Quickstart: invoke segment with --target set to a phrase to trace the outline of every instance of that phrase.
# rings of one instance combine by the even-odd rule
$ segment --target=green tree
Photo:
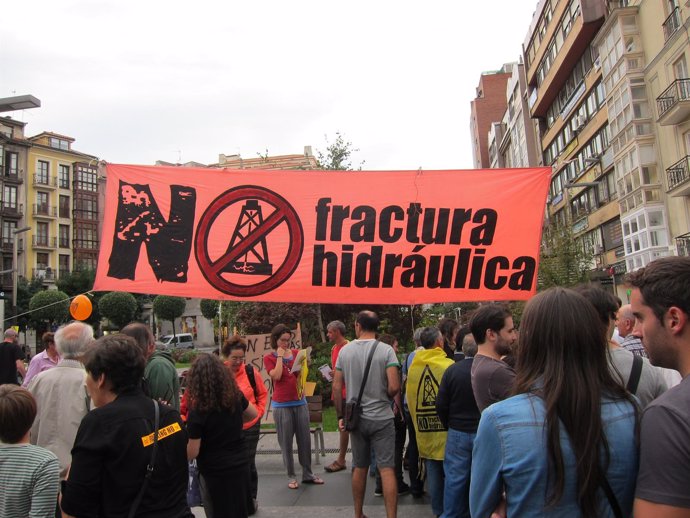
[[[352,154],[359,152],[359,148],[354,148],[352,143],[344,138],[340,132],[336,132],[336,137],[333,142],[329,142],[328,137],[324,137],[327,143],[325,153],[317,149],[317,161],[319,168],[327,170],[353,170],[352,163]],[[356,169],[361,170],[364,160]]]
[[[65,293],[58,290],[44,290],[38,292],[32,296],[29,302],[29,309],[31,312],[31,319],[37,324],[37,328],[40,327],[40,323],[47,321],[50,326],[62,323],[69,319],[69,313],[70,297]]]
[[[137,301],[133,295],[127,292],[109,292],[102,296],[98,304],[100,313],[119,329],[125,326],[132,321],[137,311]]]
[[[211,321],[213,321],[218,315],[219,301],[215,300],[206,299],[202,299],[200,303],[200,308],[202,315],[205,318]]]
[[[158,295],[153,299],[153,311],[157,318],[170,321],[172,323],[173,331],[173,335],[176,336],[175,325],[175,319],[176,319],[183,315],[186,307],[186,302],[185,298],[172,296]]]
[[[576,239],[569,225],[553,225],[545,227],[543,232],[538,275],[538,289],[542,290],[554,286],[570,287],[588,281],[588,274],[592,266],[593,251],[581,239]]]

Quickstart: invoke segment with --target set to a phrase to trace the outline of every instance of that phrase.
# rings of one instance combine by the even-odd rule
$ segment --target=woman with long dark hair
[[[489,517],[505,494],[508,516],[533,517],[553,516],[581,518],[631,515],[638,461],[636,434],[637,409],[634,399],[611,374],[608,367],[605,336],[594,308],[584,297],[569,289],[552,288],[535,296],[527,305],[522,320],[517,356],[515,396],[490,406],[483,412],[473,450],[470,498],[471,514],[477,518]]]
[[[187,421],[189,440],[187,450],[189,460],[197,458],[206,516],[210,518],[244,518],[248,517],[247,496],[249,491],[248,462],[242,428],[244,421],[251,421],[257,417],[257,410],[244,396],[238,387],[231,373],[218,357],[212,354],[200,354],[193,363],[187,378],[188,403],[190,408]]]

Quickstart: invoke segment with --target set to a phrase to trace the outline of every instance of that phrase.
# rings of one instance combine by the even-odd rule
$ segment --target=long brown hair
[[[232,413],[236,408],[237,401],[240,397],[240,392],[233,376],[218,357],[212,354],[200,354],[193,362],[187,377],[187,391],[191,408],[201,413],[226,410]]]
[[[566,476],[560,438],[560,423],[564,426],[570,440],[577,465],[578,503],[584,517],[597,516],[599,490],[602,486],[609,460],[609,450],[601,417],[601,397],[630,401],[635,408],[634,400],[611,374],[607,359],[607,343],[602,333],[599,318],[593,306],[581,295],[572,290],[561,288],[552,288],[537,295],[529,301],[523,314],[517,356],[515,394],[534,393],[543,399],[546,411],[546,430],[549,459],[549,478],[553,481],[546,505],[555,506],[563,496]],[[602,450],[605,454],[603,466],[600,457]]]

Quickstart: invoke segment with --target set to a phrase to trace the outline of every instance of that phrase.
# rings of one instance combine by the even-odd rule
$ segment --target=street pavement
[[[296,516],[303,518],[320,518],[326,516],[337,516],[341,518],[354,517],[352,501],[350,469],[334,473],[324,472],[324,466],[330,464],[337,456],[339,436],[337,432],[324,432],[324,440],[326,451],[326,457],[319,456],[319,464],[315,464],[312,456],[312,471],[325,481],[324,485],[301,484],[297,491],[287,488],[288,481],[275,434],[265,435],[260,440],[256,460],[259,477],[258,510],[254,517],[261,518]],[[399,497],[398,506],[398,517],[403,518],[433,518],[428,496],[416,500],[408,494]],[[383,498],[374,496],[375,480],[368,477],[364,508],[364,512],[368,518],[386,518]],[[196,517],[204,518],[203,506],[192,508]],[[299,480],[301,475],[295,448],[295,464]],[[347,454],[348,469],[351,464],[351,454]],[[404,479],[408,480],[407,472]]]

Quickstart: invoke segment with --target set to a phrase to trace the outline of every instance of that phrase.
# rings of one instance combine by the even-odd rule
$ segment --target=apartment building
[[[497,71],[482,73],[476,91],[476,97],[471,103],[471,111],[470,130],[472,141],[472,145],[474,168],[478,169],[491,167],[489,152],[488,136],[493,123],[501,121],[506,110],[507,105],[506,96],[506,85],[511,76],[510,68],[513,64],[507,64]]]
[[[623,275],[626,271],[625,253],[613,156],[609,142],[610,138],[609,119],[599,51],[594,41],[608,14],[606,3],[596,0],[541,0],[538,5],[523,48],[529,96],[528,104],[531,116],[537,120],[537,131],[543,163],[553,169],[547,215],[550,223],[570,226],[575,234],[593,253],[590,276],[592,280],[624,296]]]
[[[54,284],[56,279],[76,269],[87,267],[95,268],[97,262],[98,244],[98,186],[96,157],[72,149],[74,138],[50,132],[43,132],[28,139],[26,200],[27,206],[25,222],[32,229],[26,233],[26,262],[27,274],[34,278],[42,278],[46,285]]]
[[[0,247],[2,260],[1,269],[6,272],[13,269],[14,242],[17,238],[17,253],[19,258],[23,259],[25,248],[25,240],[22,235],[16,236],[14,231],[23,227],[26,208],[25,202],[26,198],[25,186],[28,157],[28,150],[30,146],[24,135],[25,123],[17,121],[9,117],[1,117],[0,122],[0,173],[1,194],[0,205]],[[11,293],[13,281],[11,273],[0,274],[0,282],[2,289],[5,293]],[[26,275],[24,260],[19,260],[19,275]]]

